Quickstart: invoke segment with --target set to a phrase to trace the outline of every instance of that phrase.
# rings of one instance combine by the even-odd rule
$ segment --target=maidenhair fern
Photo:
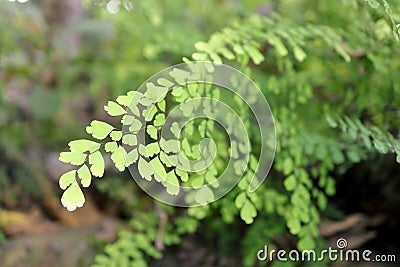
[[[195,43],[195,52],[189,57],[182,58],[184,62],[207,61],[232,64],[256,80],[274,110],[277,139],[274,168],[277,172],[254,192],[249,189],[257,171],[262,142],[259,130],[254,128],[254,119],[250,111],[242,101],[224,93],[222,88],[204,83],[182,84],[192,74],[179,68],[171,69],[167,77],[149,81],[142,86],[145,90],[131,91],[106,104],[104,109],[110,116],[121,118],[121,126],[95,120],[85,130],[94,140],[76,140],[69,143],[70,151],[61,153],[59,160],[77,166],[75,170],[69,171],[60,177],[60,186],[64,191],[61,201],[68,210],[74,210],[84,204],[84,198],[81,188],[90,186],[92,177],[103,177],[105,165],[104,156],[108,154],[117,169],[123,171],[128,167],[141,177],[141,186],[152,183],[161,184],[162,194],[175,196],[180,194],[180,185],[195,189],[206,185],[201,194],[192,196],[196,203],[204,204],[216,199],[214,192],[215,188],[207,185],[216,183],[231,157],[237,160],[239,153],[248,155],[247,162],[236,161],[237,173],[243,174],[229,193],[223,198],[208,205],[187,208],[187,218],[196,221],[206,218],[214,210],[219,210],[225,223],[230,223],[238,216],[250,226],[249,235],[253,226],[259,228],[260,223],[256,221],[259,213],[284,221],[290,233],[298,237],[298,248],[311,249],[316,247],[318,240],[318,227],[321,211],[327,207],[328,197],[335,194],[335,179],[331,176],[335,166],[354,163],[368,157],[368,153],[374,149],[381,153],[395,152],[399,155],[400,148],[399,141],[389,132],[374,126],[366,126],[358,119],[350,119],[344,115],[355,100],[354,86],[362,92],[368,91],[370,82],[376,82],[379,77],[362,77],[363,65],[377,69],[395,82],[397,76],[384,68],[387,51],[381,48],[383,36],[374,36],[375,24],[360,23],[366,27],[365,31],[373,37],[368,41],[369,49],[356,54],[348,48],[359,45],[357,38],[365,38],[354,34],[360,25],[343,29],[315,23],[297,24],[274,14],[270,17],[255,15],[237,22],[212,35],[208,41]],[[234,110],[242,121],[251,141],[249,148],[240,142],[230,142],[220,125],[209,119],[193,119],[182,125],[177,122],[168,123],[168,115],[177,105],[184,116],[190,117],[199,103],[190,102],[199,97],[206,97],[221,100],[230,99]],[[96,259],[96,267],[115,264],[125,245],[136,243],[133,234],[127,234],[111,245],[111,249]],[[196,160],[203,154],[216,153],[212,163],[206,168],[196,172],[190,172],[191,166],[181,169],[175,167],[185,162],[179,155],[180,149],[189,160]],[[135,247],[134,253],[140,265],[146,266],[143,260],[145,254],[158,259],[161,255],[150,248],[155,233],[149,233],[143,243],[148,245],[144,248]],[[387,1],[367,0],[372,9],[383,6],[393,25],[394,35],[398,37],[397,26]],[[368,106],[368,96],[361,93],[357,95],[361,107],[354,112],[359,115],[366,110],[373,115],[380,112]],[[347,71],[359,69],[360,79],[347,76]],[[198,143],[205,138],[214,139],[215,147],[208,143],[204,147]],[[336,129],[332,129],[328,126],[341,128],[345,134],[339,136]],[[247,267],[254,263],[255,258],[245,260]],[[341,119],[324,118],[325,112]],[[164,129],[172,139],[162,138]],[[253,99],[257,96],[249,92],[246,98]],[[235,126],[233,118],[227,128]],[[355,40],[345,40],[351,34]],[[326,80],[335,81],[328,86]],[[335,92],[336,100],[330,92]]]
[[[397,41],[400,41],[400,24],[396,23],[392,10],[389,4],[386,0],[365,0],[372,8],[377,9],[383,6],[384,9],[392,25],[392,31],[394,36]]]
[[[327,115],[327,120],[330,126],[334,128],[340,128],[348,136],[351,141],[358,141],[362,144],[359,145],[364,147],[369,150],[373,150],[373,149],[382,154],[395,153],[397,156],[396,160],[400,164],[400,140],[395,138],[391,133],[373,125],[368,125],[363,124],[359,118],[353,119],[346,116],[337,120],[333,120],[330,116]]]

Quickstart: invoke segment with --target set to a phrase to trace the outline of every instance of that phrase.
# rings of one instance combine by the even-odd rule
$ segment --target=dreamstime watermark
[[[288,261],[299,262],[316,262],[329,261],[334,262],[338,261],[345,262],[394,262],[398,261],[396,255],[392,254],[376,254],[369,250],[347,249],[348,245],[347,240],[343,238],[339,238],[336,243],[336,248],[329,247],[320,251],[312,250],[302,250],[304,251],[292,250],[288,251],[280,249],[281,250],[273,249],[269,250],[268,245],[265,245],[265,247],[257,252],[257,259],[260,261],[280,261],[284,262]]]

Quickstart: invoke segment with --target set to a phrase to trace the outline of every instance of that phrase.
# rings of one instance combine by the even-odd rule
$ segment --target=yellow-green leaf
[[[118,146],[117,142],[108,142],[104,145],[106,146],[104,147],[106,152],[114,152],[118,147]]]
[[[66,190],[63,194],[61,198],[61,202],[64,207],[69,211],[73,211],[80,207],[82,207],[85,201],[84,195],[83,194],[77,182],[75,180]]]
[[[151,165],[145,160],[141,157],[139,157],[138,168],[140,175],[145,179],[149,181],[153,180],[152,179],[153,169]]]
[[[127,152],[126,159],[126,167],[127,167],[134,163],[138,160],[138,153],[137,149],[135,149],[131,150],[128,154]]]
[[[81,179],[81,183],[83,187],[89,187],[91,183],[91,174],[89,169],[87,165],[85,164],[79,169],[77,173],[78,173],[79,178]]]
[[[155,157],[154,159],[149,162],[154,170],[155,179],[159,182],[164,181],[165,181],[167,176],[164,165],[163,165],[158,157]]]
[[[154,155],[159,153],[160,152],[160,148],[158,142],[153,142],[155,143],[151,143],[147,145],[146,146],[146,154],[151,157]]]
[[[64,173],[59,179],[59,184],[60,188],[64,190],[74,182],[76,177],[76,170],[71,170],[71,171]]]
[[[187,172],[177,168],[175,170],[176,174],[180,177],[182,182],[184,182],[188,181],[188,174]]]
[[[68,143],[69,146],[71,151],[76,152],[80,152],[82,153],[88,151],[91,153],[92,153],[100,148],[101,144],[98,143],[93,141],[84,139],[79,139],[81,140],[74,140]]]
[[[150,82],[146,84],[147,91],[145,94],[147,97],[154,101],[160,101],[165,95],[168,91],[168,88],[161,86],[157,86],[153,83]]]
[[[175,153],[179,152],[179,146],[180,148],[179,141],[180,140],[169,140],[167,141],[163,139],[161,139],[160,143],[160,147],[167,153]]]
[[[137,145],[137,136],[134,134],[127,134],[125,135],[124,135],[122,139],[122,143],[130,146],[134,146]]]
[[[153,123],[155,127],[156,126],[157,127],[163,125],[165,121],[165,115],[163,114],[157,114]]]
[[[122,131],[115,131],[115,130],[111,132],[110,135],[111,139],[114,141],[119,141],[121,139],[122,135]]]
[[[112,116],[119,116],[125,114],[125,109],[123,108],[118,104],[113,101],[108,101],[108,103],[104,108],[107,113]]]
[[[175,174],[174,170],[171,170],[167,175],[167,179],[166,186],[167,192],[172,195],[177,195],[179,192],[179,182]]]
[[[63,162],[68,163],[75,165],[79,165],[83,164],[86,158],[86,154],[81,153],[72,151],[73,152],[61,152],[59,158],[59,160]]]
[[[148,125],[147,128],[147,130],[146,130],[149,135],[152,139],[157,140],[158,138],[157,132],[157,128],[156,127],[152,125]]]
[[[94,177],[102,177],[104,173],[104,169],[105,165],[103,157],[100,151],[96,151],[95,153],[89,155],[89,164],[91,164],[90,170]]]
[[[125,153],[126,153],[123,147],[121,146],[120,146],[112,153],[111,158],[112,162],[113,161],[115,166],[119,171],[123,171],[125,168],[126,163],[125,162]]]
[[[95,120],[93,121],[92,121],[90,125],[86,127],[86,131],[87,133],[92,135],[95,138],[101,140],[108,136],[108,135],[114,128],[114,127],[104,122]]]
[[[203,186],[196,192],[195,197],[195,201],[200,204],[210,203],[210,202],[214,201],[214,194],[212,190],[207,186]]]
[[[257,212],[254,206],[251,202],[250,200],[246,200],[243,205],[243,206],[240,211],[240,216],[246,224],[250,224],[253,223],[255,216],[256,218]]]
[[[241,209],[242,208],[244,204],[247,199],[246,194],[245,192],[242,192],[236,197],[235,202],[235,206],[239,209]]]

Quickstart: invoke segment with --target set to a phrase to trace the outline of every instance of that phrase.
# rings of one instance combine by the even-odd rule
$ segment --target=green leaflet
[[[135,149],[131,150],[128,154],[127,152],[126,159],[126,167],[127,167],[136,162],[137,161],[139,156],[138,151],[137,149]]]
[[[257,212],[254,206],[251,202],[250,200],[246,200],[240,210],[240,217],[248,224],[249,224],[253,223],[255,216],[256,218]]]
[[[121,120],[121,123],[124,125],[130,125],[136,120],[134,116],[130,115],[124,115]]]
[[[158,111],[157,107],[155,106],[157,105],[151,105],[149,106],[145,109],[143,110],[142,114],[146,121],[152,121],[154,117]]]
[[[204,185],[204,177],[203,175],[200,175],[196,176],[197,177],[191,179],[191,186],[194,188],[198,188]]]
[[[154,172],[152,167],[151,164],[146,161],[143,157],[139,157],[138,168],[138,170],[141,176],[147,180],[150,181],[152,180],[152,176]]]
[[[185,83],[186,79],[189,77],[190,73],[186,71],[176,68],[175,68],[168,74],[172,77],[173,77],[178,84],[182,84]]]
[[[199,85],[196,83],[191,83],[187,85],[187,88],[189,93],[192,98],[194,98],[201,97]]]
[[[93,141],[84,139],[82,139],[78,140],[70,141],[68,144],[69,147],[72,152],[78,152],[82,153],[88,151],[91,153],[92,153],[100,148],[101,144],[98,143]]]
[[[129,131],[134,132],[138,131],[140,130],[142,126],[142,122],[134,117],[135,116],[125,115],[122,118],[121,123],[124,125],[128,125],[129,127]]]
[[[171,170],[171,171],[167,173],[166,184],[166,188],[168,193],[172,195],[177,195],[179,192],[179,183],[178,179],[175,174],[174,170]]]
[[[78,169],[77,173],[79,178],[81,179],[81,183],[83,187],[89,187],[91,183],[91,174],[89,169],[87,165],[85,164],[79,169]]]
[[[165,99],[157,103],[157,105],[162,112],[165,112],[166,107],[166,103]]]
[[[326,196],[322,193],[319,193],[317,198],[317,202],[320,209],[323,210],[326,208],[328,200]]]
[[[240,181],[239,180],[238,187],[242,190],[247,190],[248,187],[250,183],[249,181],[249,177],[251,178],[253,175],[254,174],[250,171],[248,171]]]
[[[145,95],[149,98],[155,102],[157,102],[161,100],[165,96],[168,91],[168,88],[162,86],[158,86],[154,85],[155,84],[150,82],[146,84],[146,86],[147,90]]]
[[[83,164],[86,159],[86,154],[81,153],[72,151],[73,152],[61,152],[59,158],[59,160],[65,163],[69,163],[75,165],[79,165]]]
[[[125,160],[125,155],[126,153],[123,147],[121,146],[120,146],[112,153],[111,157],[111,161],[112,160],[115,166],[119,171],[123,171],[125,168],[126,163]]]
[[[239,175],[243,173],[247,167],[246,161],[244,160],[236,160],[233,165],[234,166],[234,170],[235,174]]]
[[[114,127],[106,123],[101,121],[93,120],[90,125],[86,127],[86,131],[87,133],[92,135],[95,138],[101,140],[107,137],[110,132],[114,129]]]
[[[134,146],[137,145],[137,138],[135,134],[125,134],[122,139],[122,143],[130,146]]]
[[[185,171],[181,170],[177,168],[175,170],[176,174],[180,177],[182,182],[187,182],[188,180],[188,173]]]
[[[297,184],[297,183],[296,179],[294,175],[291,175],[287,177],[284,182],[284,186],[287,191],[292,191],[296,188]]]
[[[288,51],[286,47],[280,38],[276,36],[276,35],[272,33],[269,33],[267,34],[269,42],[274,46],[278,53],[281,57],[286,57],[284,56],[288,55]]]
[[[157,80],[157,83],[162,86],[165,87],[170,87],[174,85],[174,83],[164,78],[161,78]]]
[[[139,92],[131,91],[126,94],[128,95],[124,95],[118,96],[116,100],[118,104],[123,105],[123,106],[128,107],[132,101],[134,97],[141,97],[142,94]]]
[[[160,151],[160,155],[159,156],[161,161],[166,167],[170,167],[173,166],[169,160],[165,152],[164,151]]]
[[[140,98],[139,101],[140,104],[147,107],[151,105],[152,103],[153,105],[153,101],[149,98],[146,96],[144,96]]]
[[[147,125],[146,131],[152,139],[157,140],[158,140],[158,135],[157,128],[155,126],[151,125]]]
[[[76,170],[71,170],[71,171],[64,173],[59,179],[59,184],[60,188],[64,190],[74,182],[76,177]]]
[[[154,121],[153,122],[153,123],[155,127],[162,126],[164,124],[165,120],[165,115],[163,114],[157,114]]]
[[[89,164],[91,165],[90,170],[94,177],[103,177],[105,165],[103,157],[100,151],[97,151],[92,154],[89,155]]]
[[[163,165],[158,157],[156,157],[150,161],[151,166],[154,170],[154,175],[155,179],[159,182],[162,182],[166,180],[167,174],[165,170],[164,165]]]
[[[158,142],[153,142],[155,143],[151,143],[147,145],[146,146],[146,155],[150,156],[151,157],[155,155],[156,154],[160,153],[160,148]]]
[[[215,164],[212,164],[207,170],[205,174],[205,179],[208,184],[214,183],[213,184],[214,187],[218,187],[219,185],[218,181],[217,180],[217,176],[218,172],[215,166]]]
[[[64,192],[61,198],[61,202],[64,207],[69,211],[73,211],[80,207],[82,207],[85,201],[85,199],[80,187],[76,181],[74,181]]]
[[[131,106],[130,104],[129,108],[132,113],[133,114],[137,117],[140,117],[140,112],[138,107],[135,103],[131,103]]]
[[[187,99],[188,95],[188,93],[182,88],[184,87],[178,86],[173,89],[171,94],[175,97],[175,101],[180,102],[178,103],[185,101]]]
[[[160,147],[167,153],[175,153],[179,152],[179,146],[180,148],[179,140],[170,140],[166,141],[165,139],[161,139],[160,143]]]
[[[326,115],[326,119],[330,127],[334,128],[338,127],[338,126],[337,122],[332,119],[327,113]]]
[[[141,121],[135,119],[130,125],[129,130],[131,132],[135,132],[140,130],[142,126],[142,125]]]
[[[305,60],[307,56],[303,49],[302,49],[298,46],[294,46],[293,48],[293,52],[296,59],[300,62],[304,61]]]
[[[214,194],[212,190],[207,186],[203,186],[196,192],[195,197],[195,201],[198,203],[209,203],[213,201],[214,201]]]
[[[329,178],[327,181],[327,184],[325,188],[325,191],[328,196],[332,196],[335,195],[336,191],[335,181],[334,178],[330,177]]]
[[[105,107],[104,105],[104,109],[109,115],[114,116],[119,116],[125,114],[125,109],[118,104],[112,101],[108,101],[108,103]]]
[[[191,156],[192,154],[192,152],[191,147],[187,139],[185,137],[182,142],[182,147],[181,145],[183,152],[186,154],[184,155]]]
[[[283,167],[283,172],[286,176],[287,175],[293,172],[294,168],[294,163],[292,159],[288,157],[284,160],[283,164],[282,169]]]
[[[118,147],[118,146],[117,142],[107,142],[105,145],[105,151],[108,152],[114,152]]]
[[[149,157],[147,150],[145,146],[141,144],[139,144],[139,146],[138,151],[141,156],[146,158],[150,158]]]
[[[287,225],[290,231],[293,235],[295,235],[299,233],[301,229],[301,224],[299,219],[295,217],[291,217],[287,222]]]
[[[168,155],[166,156],[167,160],[171,165],[176,166],[178,163],[178,156],[173,154],[172,155]]]
[[[189,135],[192,135],[194,130],[193,120],[185,124],[184,128],[184,132]]]
[[[122,135],[122,131],[115,131],[115,130],[111,132],[110,135],[111,139],[114,141],[119,141],[121,139]]]
[[[239,209],[240,209],[244,206],[246,199],[247,201],[246,193],[244,192],[242,192],[236,197],[235,202],[235,206]]]
[[[177,122],[173,122],[170,128],[170,131],[174,134],[175,138],[179,138],[180,128],[178,123]]]
[[[259,50],[254,47],[250,45],[245,44],[243,47],[244,49],[249,55],[253,62],[257,65],[264,61],[265,58],[264,57],[260,52]]]
[[[208,57],[207,54],[203,53],[196,52],[192,54],[192,58],[197,61],[206,61]]]

